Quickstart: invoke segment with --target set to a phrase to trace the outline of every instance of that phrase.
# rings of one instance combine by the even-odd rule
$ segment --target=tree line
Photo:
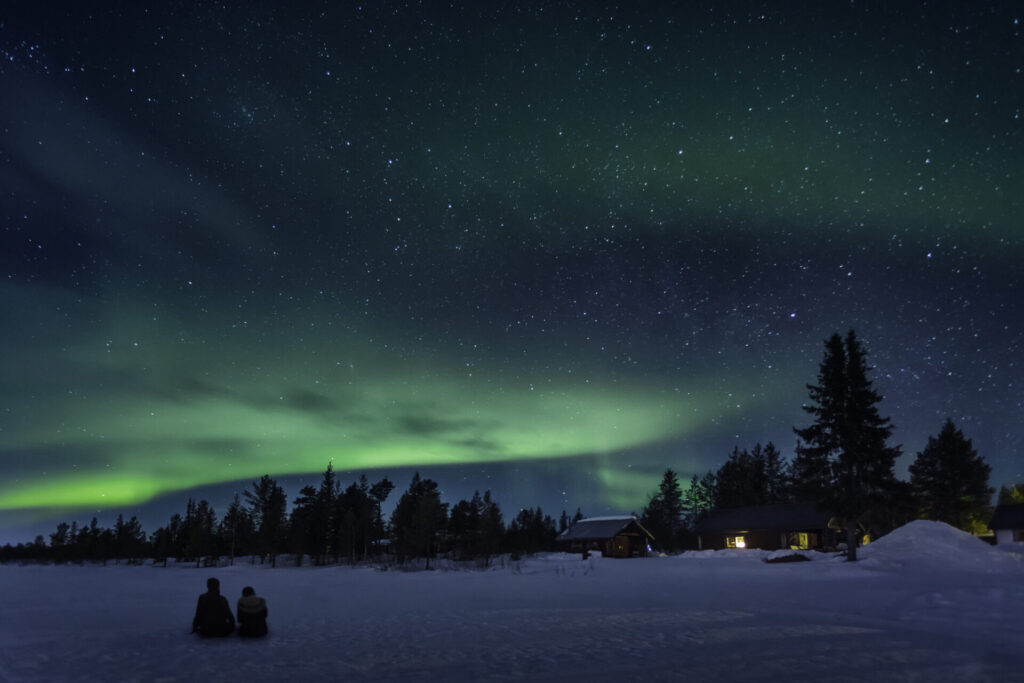
[[[188,498],[184,513],[174,513],[166,524],[147,537],[136,516],[125,521],[121,515],[112,529],[99,526],[95,516],[88,525],[60,522],[47,541],[41,534],[31,543],[0,547],[0,562],[18,561],[139,563],[145,558],[166,566],[169,560],[206,567],[247,557],[249,562],[277,566],[278,556],[286,553],[294,564],[358,563],[386,557],[400,564],[423,558],[429,570],[431,559],[441,555],[460,561],[478,560],[486,567],[497,554],[517,556],[555,549],[555,537],[583,516],[579,510],[571,518],[564,510],[558,522],[538,508],[522,508],[507,525],[500,507],[488,490],[451,505],[442,501],[438,482],[416,474],[387,519],[381,509],[395,487],[387,477],[371,484],[365,475],[343,489],[331,464],[327,465],[318,486],[302,486],[288,513],[286,492],[273,478],[266,474],[233,499],[220,517],[208,501]]]
[[[988,483],[991,470],[961,431],[948,417],[936,437],[932,435],[909,468],[910,481],[897,480],[893,470],[901,448],[888,444],[893,430],[891,420],[879,414],[881,395],[874,390],[862,344],[852,329],[844,338],[836,333],[828,339],[816,383],[807,385],[810,400],[802,406],[812,419],[806,427],[794,427],[797,443],[793,460],[786,461],[772,443],[756,445],[750,450],[735,448],[719,469],[693,476],[684,492],[673,469],[666,470],[656,492],[651,494],[640,518],[664,550],[671,551],[694,546],[696,523],[713,510],[784,503],[813,503],[833,517],[845,529],[849,559],[855,559],[858,540],[864,531],[875,538],[917,518],[942,521],[967,531],[981,532],[992,513],[989,504],[993,490]],[[1000,502],[1024,501],[1024,485],[1001,490]]]

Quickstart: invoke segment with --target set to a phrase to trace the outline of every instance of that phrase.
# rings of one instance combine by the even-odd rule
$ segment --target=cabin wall
[[[1013,543],[1015,540],[1015,530],[1011,529],[995,529],[996,544],[1004,544]]]
[[[716,550],[737,548],[736,542],[741,536],[743,543],[743,547],[747,549],[755,549],[770,550],[787,549],[799,543],[799,532],[788,532],[775,529],[771,530],[720,532],[707,534],[701,534],[698,538],[700,550]],[[805,532],[809,549],[815,549],[821,547],[824,539],[820,532]]]
[[[605,557],[629,558],[630,557],[645,557],[647,554],[647,544],[645,538],[637,535],[629,534],[620,534],[606,541],[603,548],[603,553]]]
[[[579,553],[587,551],[600,551],[604,557],[618,557],[622,558],[637,557],[646,557],[648,546],[646,536],[641,536],[629,534],[622,534],[610,539],[577,539],[567,542],[561,542],[561,547],[564,552]]]

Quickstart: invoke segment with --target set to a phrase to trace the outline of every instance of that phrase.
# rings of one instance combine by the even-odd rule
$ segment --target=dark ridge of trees
[[[453,506],[449,518],[447,533],[449,544],[457,559],[464,560],[483,558],[485,566],[489,566],[491,558],[501,552],[506,531],[500,507],[492,499],[489,489],[482,497],[477,490],[469,501],[461,500]]]
[[[563,508],[563,510],[560,517],[558,527],[558,533],[561,534],[573,526],[577,522],[585,518],[580,508],[578,506],[575,513],[571,518]]]
[[[715,474],[713,488],[713,503],[716,508],[729,508],[791,502],[790,491],[792,487],[790,480],[789,468],[774,444],[770,442],[763,447],[758,442],[751,451],[735,448],[726,461]]]
[[[509,523],[505,536],[507,550],[512,553],[513,557],[518,557],[544,551],[554,550],[556,546],[557,531],[555,522],[549,515],[545,515],[540,507],[521,509],[513,520]]]

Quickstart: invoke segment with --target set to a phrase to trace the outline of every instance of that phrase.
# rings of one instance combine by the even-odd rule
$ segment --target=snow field
[[[0,566],[0,681],[193,681],[197,680],[496,681],[631,681],[1024,681],[1024,569],[1019,554],[996,549],[944,525],[917,521],[862,550],[863,561],[855,564],[818,554],[813,562],[765,565],[763,551],[687,553],[677,557],[619,560],[550,554],[486,571],[383,572],[370,568],[265,568],[244,563],[215,570],[151,567]],[[209,575],[220,577],[223,592],[233,604],[246,584],[268,600],[270,634],[265,640],[203,640],[188,633],[195,602]]]

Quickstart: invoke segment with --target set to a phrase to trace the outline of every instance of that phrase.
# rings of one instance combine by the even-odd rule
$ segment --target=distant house
[[[996,507],[988,527],[995,532],[996,545],[1014,542],[1024,542],[1024,504],[1001,504]]]
[[[598,517],[581,519],[555,539],[569,552],[585,552],[593,550],[601,551],[605,557],[617,557],[622,558],[647,556],[650,542],[654,540],[653,535],[632,516],[618,516],[614,517]]]
[[[833,544],[832,533],[828,527],[829,517],[812,504],[778,504],[772,505],[714,510],[696,524],[699,549],[756,548],[768,550],[785,549],[819,549]]]

